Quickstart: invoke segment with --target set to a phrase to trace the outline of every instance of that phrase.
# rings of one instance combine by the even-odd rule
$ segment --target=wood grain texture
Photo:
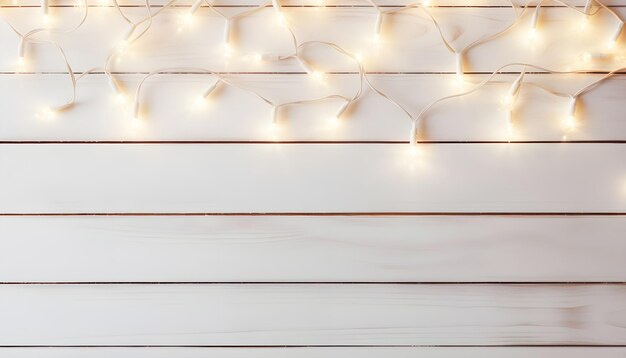
[[[288,55],[294,53],[289,33],[278,25],[271,7],[237,22],[231,40],[238,52],[228,61],[223,55],[223,33],[224,21],[205,8],[198,12],[193,26],[179,32],[181,15],[185,15],[189,8],[175,8],[164,12],[155,18],[151,30],[124,53],[112,69],[119,72],[146,72],[163,67],[205,67],[216,71],[303,72],[301,65],[295,60],[259,64],[241,59],[241,55],[257,52]],[[374,27],[376,14],[371,8],[353,7],[344,8],[328,7],[322,10],[315,8],[288,8],[284,11],[292,20],[298,41],[331,41],[352,52],[361,52],[366,56],[365,67],[368,71],[403,72],[455,72],[455,56],[446,49],[430,19],[418,10],[386,17],[380,47],[373,43]],[[616,26],[616,19],[604,11],[593,17],[589,30],[578,30],[582,15],[567,8],[546,8],[542,13],[540,38],[534,45],[528,42],[529,16],[525,16],[517,27],[504,36],[472,49],[465,58],[465,71],[491,72],[504,64],[514,62],[528,62],[553,69],[612,70],[624,66],[623,44],[618,44],[613,59],[585,64],[580,57],[585,52],[604,52]],[[94,7],[85,24],[77,32],[67,35],[49,35],[64,48],[76,72],[103,66],[105,60],[127,31],[128,26],[113,7]],[[432,9],[432,13],[440,22],[443,32],[457,50],[508,27],[513,18],[513,10],[505,8],[487,8],[444,7]],[[321,71],[356,71],[355,62],[323,46],[311,46],[301,54]],[[26,71],[66,71],[59,53],[54,47],[45,45],[28,45]],[[0,29],[0,72],[17,72],[17,37],[5,24]],[[2,11],[20,32],[41,26],[41,9],[34,8],[7,8]],[[81,17],[80,9],[69,7],[51,9],[57,26],[69,27]],[[145,16],[145,8],[131,7],[125,11],[131,18],[140,19]],[[626,7],[614,8],[622,18],[626,18]],[[242,11],[236,8],[225,8],[226,12]],[[105,25],[110,31],[102,31]]]
[[[585,344],[622,345],[626,343],[626,285],[598,285],[588,286],[564,285],[234,285],[1,285],[0,290],[0,312],[6,324],[0,326],[0,345],[333,345],[488,345]]]
[[[330,120],[342,103],[337,100],[282,108],[280,112],[280,132],[269,131],[270,106],[247,92],[233,88],[223,88],[198,107],[196,99],[213,81],[212,76],[191,74],[181,75],[169,74],[153,78],[145,84],[141,99],[145,129],[132,130],[132,103],[118,103],[104,75],[91,75],[81,80],[77,105],[50,121],[41,118],[40,112],[43,106],[64,103],[70,94],[67,75],[2,75],[0,81],[13,90],[5,96],[4,116],[0,126],[0,141],[139,141],[143,140],[172,141],[249,141],[268,140],[295,141],[408,141],[411,123],[408,117],[389,102],[368,90],[338,123],[333,124]],[[578,124],[572,132],[564,124],[569,100],[551,95],[529,84],[540,84],[565,93],[572,93],[598,79],[600,75],[576,76],[528,75],[518,100],[524,104],[515,110],[513,135],[509,133],[501,100],[514,78],[510,75],[504,75],[497,79],[506,83],[495,83],[470,96],[442,103],[424,117],[419,129],[419,140],[427,141],[562,141],[565,135],[567,140],[626,140],[626,123],[621,114],[625,109],[622,95],[626,90],[626,76],[618,75],[581,97],[577,110]],[[257,75],[228,76],[233,82],[259,92],[278,104],[303,99],[313,99],[336,93],[351,97],[358,87],[358,79],[350,75],[330,75],[325,84],[317,84],[305,75]],[[454,75],[415,75],[371,75],[371,81],[379,88],[396,99],[415,115],[435,99],[463,90],[453,86]],[[138,83],[141,75],[125,75],[117,77],[130,93]],[[470,77],[477,81],[484,79],[485,74]]]
[[[573,212],[622,213],[626,211],[626,179],[625,144],[423,144],[412,157],[410,145],[368,144],[347,145],[337,144],[220,144],[198,145],[127,144],[31,145],[6,144],[0,146],[0,164],[4,171],[0,181],[0,212],[5,213],[144,213],[173,213],[200,212],[205,213],[364,212]]]
[[[585,358],[592,356],[600,358],[623,358],[626,353],[626,349],[619,347],[519,347],[478,347],[474,348],[438,347],[373,347],[361,348],[339,347],[314,347],[248,348],[145,348],[139,347],[127,348],[0,348],[0,353],[15,358],[109,358],[113,356],[121,358],[169,358],[173,357],[188,358],[195,358],[213,356],[228,358],[303,358],[352,357],[375,358],[383,356],[391,358],[412,358],[417,356],[427,358],[457,358],[474,357],[497,358],[505,357],[518,358],[552,358],[556,357]]]
[[[519,6],[523,6],[528,3],[530,7],[536,5],[539,0],[514,0],[510,1],[502,0],[497,1],[491,0],[434,0],[431,7],[451,6],[464,7],[511,7],[511,2]],[[322,5],[332,7],[338,6],[363,7],[372,7],[367,1],[358,0],[280,0],[281,5],[287,7],[316,6]],[[230,7],[249,6],[258,6],[264,4],[268,4],[268,2],[263,0],[217,0],[210,2],[216,6],[226,6]],[[376,2],[382,8],[407,5],[417,2],[412,0],[388,0]],[[134,0],[118,0],[119,6],[144,6],[146,1]],[[50,7],[74,5],[77,3],[70,0],[51,0]],[[603,0],[602,3],[608,6],[622,6],[626,5],[626,1],[622,0]],[[40,6],[40,2],[33,0],[19,0],[18,6]],[[550,1],[542,1],[543,6],[558,7],[563,7],[563,4],[556,1],[548,0]],[[180,0],[176,2],[176,6],[185,6],[189,7],[193,4],[194,0]],[[0,3],[0,7],[13,7],[17,5],[11,0],[4,0]],[[566,3],[576,6],[584,6],[586,0],[571,0]],[[167,0],[151,0],[149,3],[155,6],[161,6],[167,2]],[[103,6],[100,2],[96,4],[89,2],[90,6]],[[110,2],[109,4],[104,6],[111,6]]]
[[[626,282],[626,242],[622,236],[626,230],[626,217],[576,217],[554,216],[536,217],[448,216],[408,217],[231,216],[178,216],[156,217],[128,216],[114,217],[62,216],[58,217],[0,217],[0,282],[308,282],[477,282],[551,281],[570,282],[607,281]]]

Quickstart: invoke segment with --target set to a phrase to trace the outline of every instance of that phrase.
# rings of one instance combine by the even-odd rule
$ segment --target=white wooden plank
[[[115,71],[148,71],[159,67],[184,66],[207,67],[214,70],[271,72],[278,71],[303,71],[296,60],[286,60],[279,63],[259,64],[241,59],[241,55],[259,52],[287,55],[293,52],[291,39],[287,31],[278,25],[273,11],[268,8],[237,22],[232,42],[238,51],[229,61],[223,57],[223,20],[207,9],[200,10],[192,27],[179,32],[180,18],[189,9],[177,8],[165,11],[157,17],[147,35],[129,48],[114,67]],[[289,8],[284,11],[292,20],[297,37],[301,42],[313,40],[334,42],[350,51],[365,53],[365,68],[371,71],[419,71],[455,71],[455,56],[446,49],[430,19],[418,10],[386,17],[380,46],[373,44],[375,13],[371,8],[354,7],[345,8],[329,7],[324,9],[308,8]],[[594,17],[589,30],[578,30],[582,15],[567,8],[546,8],[542,13],[539,41],[534,45],[527,42],[529,15],[514,30],[500,38],[473,49],[466,55],[466,71],[492,71],[506,63],[522,61],[560,70],[572,68],[613,70],[623,65],[623,45],[616,47],[613,60],[584,64],[580,58],[584,52],[603,52],[616,27],[616,20],[604,11]],[[76,33],[51,36],[63,46],[76,72],[103,66],[105,59],[127,31],[128,26],[113,7],[97,7],[92,9],[86,22]],[[506,28],[512,22],[513,12],[506,8],[441,8],[433,8],[432,13],[440,22],[444,33],[459,50],[472,42]],[[66,71],[58,51],[52,46],[38,45],[27,47],[27,71]],[[303,55],[322,71],[355,71],[354,63],[324,47],[308,48]],[[17,71],[17,36],[4,24],[0,30],[0,70]],[[24,31],[41,26],[41,10],[37,8],[7,8],[2,11],[20,31]],[[81,18],[80,8],[52,8],[53,24],[69,27]],[[134,7],[125,10],[131,18],[141,19],[145,15],[145,9]],[[625,18],[626,8],[618,7],[616,11]],[[224,8],[229,12],[239,12],[241,8]]]
[[[580,212],[625,212],[626,146],[618,144],[465,144],[420,145],[416,154],[409,145],[369,144],[348,145],[342,144],[216,144],[204,145],[122,144],[118,145],[84,144],[72,145],[6,144],[0,146],[0,166],[4,169],[0,181],[0,213],[115,212],[169,212],[174,213],[197,212],[237,213],[250,212]]]
[[[248,141],[270,140],[293,141],[408,141],[411,121],[393,105],[369,90],[337,124],[330,121],[341,104],[338,100],[288,107],[281,110],[281,128],[279,134],[269,130],[270,106],[246,91],[230,88],[220,90],[201,106],[196,105],[197,98],[214,81],[209,75],[183,75],[165,75],[151,79],[145,86],[141,98],[146,125],[144,131],[133,130],[131,103],[118,103],[104,75],[89,75],[80,82],[78,104],[71,109],[61,113],[51,122],[41,118],[40,113],[44,106],[64,103],[70,94],[68,78],[62,75],[0,75],[0,82],[12,90],[4,96],[3,119],[0,125],[0,141],[100,141],[104,140]],[[625,109],[621,94],[626,90],[626,76],[616,76],[582,97],[577,111],[578,123],[573,132],[564,124],[569,104],[568,99],[547,94],[540,89],[529,85],[523,87],[515,113],[513,135],[509,131],[501,99],[508,91],[513,78],[508,74],[498,78],[509,83],[492,84],[474,95],[442,103],[425,116],[420,127],[420,141],[561,141],[565,137],[569,140],[626,140],[626,124],[621,115]],[[229,77],[236,83],[259,92],[278,104],[303,99],[313,99],[336,93],[351,97],[358,86],[358,79],[349,75],[330,75],[326,84],[318,84],[305,75],[238,75]],[[453,85],[454,75],[371,75],[372,83],[401,103],[414,115],[435,99],[461,91]],[[527,81],[572,94],[601,76],[528,75]],[[142,76],[137,75],[119,76],[119,80],[131,94]],[[477,82],[485,76],[472,76]]]
[[[469,7],[473,6],[482,7],[510,7],[512,2],[521,7],[528,3],[530,7],[536,5],[539,0],[514,0],[510,1],[502,0],[497,1],[491,0],[430,0],[430,7],[445,6],[454,6]],[[371,3],[361,0],[280,0],[280,4],[286,7],[309,6],[353,6],[370,7]],[[215,0],[210,2],[216,6],[257,6],[268,3],[267,1],[259,0]],[[33,0],[3,0],[0,5],[5,7],[18,6],[40,6],[40,2]],[[401,6],[416,3],[416,1],[410,0],[376,1],[379,6],[384,8],[388,7]],[[121,6],[141,6],[145,5],[145,1],[135,0],[117,0]],[[69,0],[51,0],[49,6],[62,6],[73,5],[77,2]],[[608,6],[621,6],[626,5],[625,0],[601,0],[602,3]],[[89,1],[91,6],[111,6],[111,3],[106,1]],[[563,7],[564,5],[556,1],[542,1],[543,6],[554,6]],[[194,0],[180,0],[176,2],[176,6],[191,6]],[[571,0],[567,3],[576,6],[584,6],[586,0]],[[150,4],[157,6],[167,3],[167,0],[151,0]]]
[[[626,348],[616,347],[478,347],[473,348],[443,347],[369,347],[365,348],[341,347],[302,347],[260,348],[207,348],[187,347],[165,348],[120,347],[110,348],[51,348],[0,348],[0,355],[5,354],[9,357],[20,358],[109,358],[113,356],[121,358],[168,358],[172,357],[193,358],[212,356],[228,358],[295,358],[350,357],[377,358],[383,356],[391,358],[412,358],[417,356],[427,358],[457,358],[474,357],[497,358],[503,357],[520,358],[549,358],[556,357],[587,358],[591,356],[602,358],[623,358],[626,352]]]
[[[626,217],[489,217],[436,216],[430,217],[326,217],[220,216],[198,217],[184,216],[150,217],[132,216],[110,217],[0,217],[0,282],[334,282],[422,282],[513,281],[536,282],[626,281],[626,242],[622,236],[626,230]]]
[[[626,340],[625,315],[626,285],[519,285],[188,285],[1,285],[0,290],[0,311],[4,322],[12,322],[0,326],[0,345],[351,345],[502,345],[625,344]]]

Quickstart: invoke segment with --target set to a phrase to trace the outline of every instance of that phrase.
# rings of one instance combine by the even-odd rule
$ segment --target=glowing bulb
[[[50,15],[46,13],[46,14],[43,15],[43,21],[46,25],[47,24],[50,22]]]
[[[593,0],[586,0],[586,1],[583,12],[587,15],[589,15],[591,13],[591,9],[593,5]]]
[[[362,52],[358,52],[355,54],[355,58],[359,63],[363,63],[364,59],[364,56]]]
[[[271,119],[272,129],[275,130],[277,129],[278,121],[278,108],[277,106],[273,106],[271,112]]]
[[[412,146],[415,146],[417,143],[417,120],[413,120],[411,129],[410,134],[410,141],[409,141]]]
[[[515,99],[516,99],[518,95],[520,90],[521,84],[525,75],[525,71],[523,71],[516,79],[512,84],[510,88],[508,94],[503,97],[502,102],[504,105],[510,108],[514,105]]]
[[[569,106],[567,114],[565,117],[564,122],[565,127],[570,131],[574,129],[575,129],[577,122],[576,124],[576,119],[575,114],[577,103],[577,97],[572,97]]]
[[[346,112],[348,108],[351,103],[351,101],[346,101],[342,106],[341,105],[333,118],[337,120],[337,122],[341,119],[342,115]]]
[[[252,61],[257,62],[257,63],[262,61],[263,60],[263,56],[262,55],[258,53],[255,53],[250,56],[250,59],[251,57]]]
[[[577,123],[575,117],[573,116],[566,116],[563,122],[564,125],[568,131],[573,131],[576,127]]]
[[[282,27],[287,27],[287,20],[283,13],[279,13],[281,12],[277,13],[277,18],[278,24]]]
[[[229,43],[224,43],[223,48],[223,53],[225,58],[228,59],[232,57],[234,51],[232,47]]]
[[[372,40],[375,45],[379,45],[381,40],[380,39],[380,35],[378,34],[374,34]]]
[[[21,69],[24,69],[25,67],[25,58],[23,56],[19,56],[17,60],[18,67]]]
[[[610,49],[614,48],[618,40],[621,35],[624,26],[624,22],[620,22],[616,30],[610,40],[609,39],[608,48]]]
[[[201,5],[204,0],[196,0],[192,5],[191,9],[190,7],[189,15],[193,15],[198,9]]]
[[[222,80],[218,79],[210,86],[204,91],[202,95],[198,97],[202,101],[200,102],[205,103],[208,98],[215,90],[221,82],[221,81]]]
[[[509,95],[506,95],[502,97],[501,102],[504,106],[509,107],[513,104],[513,100],[514,100],[513,96]]]
[[[464,72],[463,67],[463,55],[462,53],[458,53],[456,54],[455,63],[455,71],[457,76],[457,80],[460,82],[464,81],[463,80],[463,76]]]
[[[377,43],[379,43],[383,19],[383,13],[382,11],[378,11],[376,19],[375,28],[374,42]]]
[[[40,113],[40,118],[46,120],[51,120],[55,118],[57,113],[56,112],[55,110],[50,107],[43,107]]]
[[[138,100],[135,100],[133,107],[132,114],[132,118],[135,122],[139,120],[140,105]]]
[[[589,23],[589,19],[588,16],[586,16],[580,21],[579,25],[579,29],[581,30],[584,30],[588,28]]]
[[[109,75],[108,78],[109,85],[116,95],[120,96],[124,96],[125,95],[124,92],[121,87],[120,83],[111,75]]]
[[[325,77],[325,73],[321,71],[315,70],[310,74],[313,79],[317,81],[323,81]]]
[[[422,0],[422,6],[427,7],[432,6],[432,0]]]
[[[538,37],[538,32],[536,28],[531,28],[528,33],[528,37],[531,42],[536,41]]]

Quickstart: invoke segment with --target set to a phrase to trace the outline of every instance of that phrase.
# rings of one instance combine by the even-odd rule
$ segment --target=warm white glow
[[[224,43],[223,46],[223,53],[224,57],[228,59],[232,57],[234,52],[234,50],[232,46],[228,43]]]
[[[55,118],[57,114],[57,112],[50,107],[43,107],[39,115],[40,118],[46,120],[51,120]]]
[[[22,56],[18,56],[17,61],[18,69],[20,70],[24,70],[26,62],[24,57]]]
[[[571,115],[569,115],[564,118],[563,123],[565,127],[568,131],[572,131],[576,128],[577,124],[577,122],[575,116]]]
[[[280,13],[277,13],[277,18],[278,24],[282,27],[287,27],[288,24],[287,19],[284,14]]]
[[[320,82],[324,80],[326,75],[325,74],[324,72],[316,70],[313,70],[310,75],[315,80]]]
[[[364,61],[364,57],[363,53],[359,51],[355,55],[356,60],[360,63],[363,63]]]
[[[432,6],[432,0],[422,0],[422,6],[423,6],[427,7]]]

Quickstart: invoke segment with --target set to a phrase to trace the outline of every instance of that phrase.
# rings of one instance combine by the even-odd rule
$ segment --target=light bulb
[[[412,123],[410,134],[410,143],[413,147],[414,146],[417,144],[417,120],[414,119]]]
[[[189,14],[192,15],[198,10],[204,0],[196,0],[192,5],[189,11]]]
[[[624,22],[622,21],[621,21],[618,26],[612,37],[610,39],[608,44],[608,48],[611,49],[615,46],[622,32],[624,26]]]
[[[230,20],[227,20],[225,24],[223,35],[223,39],[224,43],[229,44],[230,42],[231,24]]]
[[[300,62],[301,65],[310,76],[314,79],[320,81],[324,79],[325,75],[324,73],[313,68],[308,62],[301,58],[297,56],[296,55],[296,59]]]
[[[346,111],[351,103],[351,101],[347,101],[341,105],[333,118],[337,120],[338,121]]]
[[[204,91],[201,98],[206,99],[211,95],[218,86],[222,80],[218,79],[210,86]]]
[[[17,63],[19,69],[22,70],[25,68],[25,58],[22,56],[18,56]]]
[[[377,43],[380,41],[380,37],[382,25],[383,17],[383,12],[379,10],[377,14],[375,26],[374,38],[374,42]]]
[[[259,53],[255,53],[250,56],[250,57],[252,61],[257,62],[257,63],[262,61],[263,60],[263,56]]]
[[[49,12],[49,5],[48,0],[41,0],[41,6],[42,12],[44,16],[44,20],[46,20]]]
[[[234,52],[234,50],[230,44],[228,43],[224,43],[223,46],[223,54],[226,59],[230,59],[232,56]]]
[[[536,7],[531,19],[531,29],[535,29],[536,30],[538,22],[540,10],[541,8],[542,7],[538,6]]]
[[[42,108],[40,115],[41,118],[45,120],[51,120],[55,118],[57,113],[56,112],[53,108],[47,106],[47,107]]]
[[[108,78],[109,85],[116,95],[118,99],[122,99],[126,97],[124,92],[119,83],[112,75],[109,75]]]
[[[458,81],[459,79],[459,83],[463,81],[463,76],[464,72],[463,67],[463,55],[462,53],[458,53],[456,54],[455,63],[455,70],[457,78]]]
[[[422,0],[421,4],[423,5],[421,6],[428,7],[432,5],[432,0]]]
[[[325,74],[324,72],[316,70],[315,70],[310,74],[313,79],[320,82],[324,80],[326,75]]]
[[[364,56],[362,52],[358,52],[355,54],[355,58],[359,63],[363,63],[364,59]]]
[[[521,84],[523,80],[525,74],[524,70],[516,79],[512,84],[510,88],[508,94],[503,97],[502,102],[505,106],[509,107],[513,106],[518,95],[520,90]]]
[[[271,110],[271,119],[272,129],[274,129],[275,130],[278,124],[278,108],[277,106],[273,106]]]
[[[591,9],[593,5],[593,0],[586,0],[585,7],[584,5],[584,10],[583,10],[586,15],[589,15],[591,13]]]
[[[132,115],[132,119],[136,121],[139,120],[140,105],[138,99],[136,99],[133,106]]]
[[[26,41],[24,37],[21,37],[19,42],[18,45],[18,58],[17,62],[20,69],[23,69],[25,65],[25,41]]]
[[[576,119],[575,115],[577,103],[577,97],[572,97],[569,104],[568,111],[564,119],[564,124],[569,131],[575,129],[577,122],[576,124]]]

